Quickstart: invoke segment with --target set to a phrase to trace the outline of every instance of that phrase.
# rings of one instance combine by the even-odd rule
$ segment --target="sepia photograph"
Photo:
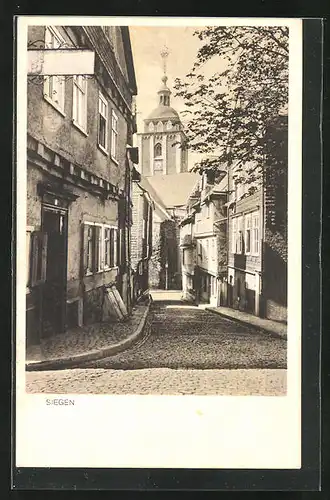
[[[289,59],[290,43],[299,47],[300,40],[292,41],[292,30],[286,20],[250,22],[186,22],[130,22],[119,24],[112,18],[96,18],[93,23],[45,17],[45,22],[24,21],[25,64],[21,68],[26,84],[21,90],[26,108],[20,115],[25,147],[18,165],[25,192],[24,218],[19,255],[22,263],[20,277],[25,293],[24,328],[17,341],[26,395],[44,395],[48,406],[75,406],[75,395],[138,396],[245,396],[282,398],[288,395],[288,346],[291,334],[299,356],[300,321],[288,329],[289,306],[288,277],[299,265],[299,237],[288,231],[289,181],[298,194],[294,202],[298,215],[290,226],[299,225],[299,138],[290,157],[288,133],[293,105],[289,105],[290,77]],[[292,278],[299,299],[300,277]],[[298,250],[288,259],[290,241]],[[296,151],[297,165],[288,165]],[[299,378],[299,365],[293,377]]]
[[[29,26],[27,50],[33,53],[35,67],[28,76],[27,101],[27,329],[26,333],[27,391],[36,392],[166,394],[241,394],[282,395],[286,393],[287,241],[287,194],[288,28],[284,27],[193,27]],[[72,59],[82,48],[94,54],[94,75],[38,75],[37,60],[49,64],[46,55],[67,50]],[[65,72],[71,72],[71,65],[64,65]]]

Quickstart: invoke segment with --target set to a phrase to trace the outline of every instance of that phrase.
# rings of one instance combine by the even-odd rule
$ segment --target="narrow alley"
[[[171,297],[158,295],[152,306],[152,327],[149,334],[128,350],[108,358],[82,365],[82,369],[27,373],[27,392],[115,394],[215,394],[237,395],[250,394],[273,395],[286,394],[286,340],[239,324],[204,309],[183,303],[177,295],[172,293]]]

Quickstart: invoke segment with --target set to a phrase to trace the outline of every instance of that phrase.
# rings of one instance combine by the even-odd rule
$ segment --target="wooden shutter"
[[[90,227],[86,224],[82,224],[82,249],[81,253],[82,261],[82,274],[84,277],[87,273],[88,267],[88,227]]]
[[[95,226],[94,229],[94,235],[93,233],[94,243],[93,247],[94,249],[93,270],[94,272],[98,272],[103,266],[102,265],[102,232],[103,228],[99,226]]]
[[[40,231],[36,231],[31,234],[31,286],[35,286],[45,282],[46,278],[47,260],[47,252],[48,234]]]
[[[114,247],[113,254],[114,256],[113,265],[116,266],[118,265],[118,242],[117,233],[117,229],[113,229],[113,249]]]

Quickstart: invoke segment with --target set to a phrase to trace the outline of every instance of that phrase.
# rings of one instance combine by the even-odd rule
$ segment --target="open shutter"
[[[94,253],[93,270],[94,272],[98,272],[102,267],[102,228],[99,226],[94,226]]]
[[[47,258],[47,252],[48,234],[40,231],[36,231],[31,234],[31,287],[35,286],[45,282],[46,278]]]
[[[122,263],[122,230],[123,229],[119,228],[117,234],[117,264],[119,267]]]
[[[37,281],[38,256],[39,251],[38,238],[38,234],[35,232],[31,234],[31,285],[32,287],[36,285]]]
[[[110,267],[114,267],[115,263],[114,265],[114,230],[115,229],[111,228],[110,233]]]
[[[116,266],[118,265],[118,242],[117,233],[117,229],[113,229],[113,242],[114,254],[114,258],[113,265]]]
[[[84,224],[82,226],[82,250],[81,254],[82,258],[82,273],[84,277],[87,274],[88,270],[88,225]]]
[[[42,283],[46,281],[47,260],[48,236],[48,233],[42,233],[41,236],[41,253],[40,274],[40,278],[39,282],[43,282]]]

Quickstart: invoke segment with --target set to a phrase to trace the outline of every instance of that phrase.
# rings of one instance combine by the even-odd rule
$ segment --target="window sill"
[[[64,117],[66,117],[66,115],[63,109],[54,101],[46,94],[44,94],[44,98],[47,102],[48,103],[57,111]]]
[[[85,129],[74,120],[72,120],[72,123],[76,129],[77,128],[85,137],[88,137],[88,134]]]
[[[109,271],[118,270],[119,268],[119,266],[116,266],[112,267],[104,267],[104,268],[94,272],[90,272],[85,274],[85,275],[83,276],[88,277],[101,274]]]
[[[98,144],[98,147],[104,155],[109,156],[109,152],[100,144]]]

